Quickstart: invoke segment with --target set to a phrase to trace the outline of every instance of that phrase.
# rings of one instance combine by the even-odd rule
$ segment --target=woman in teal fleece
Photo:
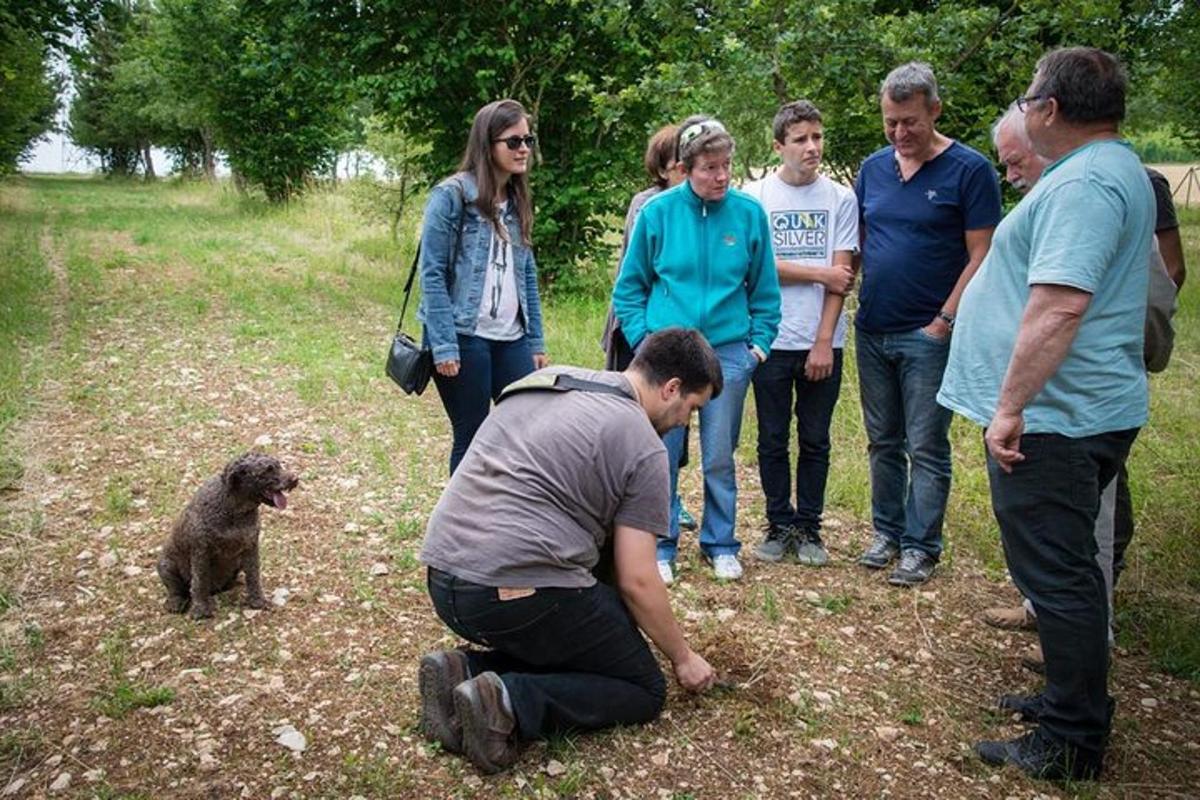
[[[755,368],[766,358],[780,322],[780,295],[767,218],[759,202],[729,185],[734,141],[718,120],[698,115],[681,124],[677,150],[688,180],[648,200],[638,218],[613,291],[613,308],[629,343],[635,350],[645,336],[666,327],[679,326],[698,329],[715,349],[723,367],[724,391],[699,411],[699,429],[704,482],[704,505],[700,533],[700,548],[719,579],[738,579],[743,572],[736,556],[741,546],[736,536],[736,483],[734,461],[745,395]],[[666,584],[673,581],[679,519],[672,518],[669,536],[658,543],[658,567]],[[663,437],[671,467],[672,507],[677,508],[678,455],[683,445],[684,428],[676,428]]]

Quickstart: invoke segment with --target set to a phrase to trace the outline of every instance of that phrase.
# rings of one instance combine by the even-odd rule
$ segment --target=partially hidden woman
[[[418,313],[434,363],[434,382],[453,429],[450,469],[453,473],[501,390],[508,384],[549,363],[545,347],[535,262],[531,248],[532,202],[527,176],[536,143],[527,114],[519,102],[509,99],[488,103],[476,113],[459,170],[435,186],[425,207],[420,256],[421,302]]]
[[[624,222],[622,244],[617,256],[618,271],[628,246],[636,219],[646,201],[665,190],[680,184],[686,178],[675,158],[679,126],[667,125],[655,132],[648,141],[644,159],[645,169],[652,182],[650,186],[634,195],[630,202]],[[605,352],[605,370],[622,371],[630,365],[634,354],[621,330],[620,325],[611,306],[602,336],[601,344]]]
[[[756,200],[730,185],[734,140],[718,120],[694,115],[681,124],[677,144],[677,160],[683,164],[686,181],[647,200],[639,214],[614,287],[613,306],[625,336],[635,350],[647,335],[672,325],[698,329],[715,349],[722,367],[724,391],[699,411],[699,433],[704,486],[704,504],[700,530],[700,547],[718,579],[734,580],[742,576],[736,532],[736,484],[734,453],[739,438],[744,398],[755,368],[766,359],[780,323],[780,293],[766,214]],[[672,518],[669,535],[658,542],[658,569],[665,583],[672,583],[679,530],[678,520]],[[676,504],[679,454],[684,444],[684,428],[679,426],[664,436],[671,473],[672,505]]]

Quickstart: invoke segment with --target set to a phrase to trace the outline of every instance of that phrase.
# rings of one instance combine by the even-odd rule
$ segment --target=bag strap
[[[514,394],[529,391],[550,391],[563,392],[575,390],[595,393],[616,395],[629,400],[634,400],[628,393],[613,385],[579,378],[563,373],[549,373],[540,370],[510,384],[504,388],[496,401],[498,403]]]
[[[419,240],[417,247],[405,286],[404,291],[404,298],[402,308],[397,327],[397,333],[402,330],[407,307],[410,299],[420,257],[421,249],[421,244]]]
[[[402,331],[404,318],[406,313],[419,263],[421,250],[421,241],[418,240],[417,248],[404,289],[404,299],[401,312],[397,326],[397,332]],[[461,244],[461,240],[466,202],[461,180],[455,179],[454,182],[459,191],[462,208],[460,210],[454,254],[451,260],[451,264],[456,260],[458,248]]]

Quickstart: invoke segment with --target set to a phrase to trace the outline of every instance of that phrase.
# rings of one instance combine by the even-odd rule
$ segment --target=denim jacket
[[[474,204],[477,188],[473,175],[459,173],[444,180],[431,191],[424,213],[419,264],[422,295],[418,315],[435,363],[460,359],[457,334],[474,335],[489,261],[492,227]],[[531,249],[522,243],[519,219],[510,202],[501,219],[508,230],[514,253],[514,273],[522,322],[533,353],[545,353],[545,348],[535,262]]]

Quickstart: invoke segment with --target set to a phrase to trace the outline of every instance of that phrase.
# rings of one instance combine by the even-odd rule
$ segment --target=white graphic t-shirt
[[[799,262],[807,266],[831,266],[834,251],[857,251],[859,242],[857,204],[853,190],[821,175],[813,183],[803,186],[792,186],[773,174],[745,186],[744,190],[762,203],[769,218],[774,254],[777,259]],[[825,293],[824,285],[810,283],[781,284],[782,320],[772,350],[811,350],[818,333]],[[835,328],[833,347],[844,347],[846,320],[843,312]]]
[[[492,340],[513,341],[520,338],[525,333],[519,317],[519,305],[514,265],[514,256],[512,244],[493,230],[489,250],[489,256],[476,327],[475,335]],[[497,216],[503,219],[506,203],[497,208]]]

